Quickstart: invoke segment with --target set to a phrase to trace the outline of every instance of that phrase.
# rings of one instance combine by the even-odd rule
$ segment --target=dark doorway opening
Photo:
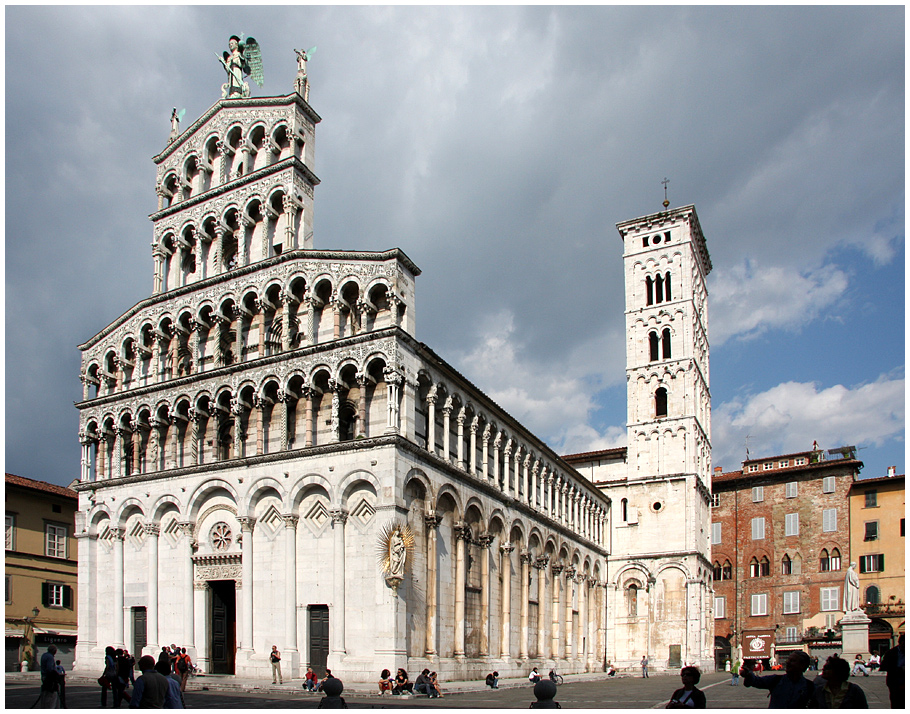
[[[235,583],[232,579],[223,581],[210,581],[211,593],[211,638],[210,645],[212,673],[219,674],[235,674],[236,636],[236,596]]]
[[[131,610],[133,625],[133,640],[132,651],[134,655],[138,660],[147,644],[147,612],[146,607],[132,607]]]
[[[308,664],[320,678],[325,676],[325,671],[329,650],[329,610],[327,605],[308,605],[309,628],[309,659]]]

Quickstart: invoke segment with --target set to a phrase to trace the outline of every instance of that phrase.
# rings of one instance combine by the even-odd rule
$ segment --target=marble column
[[[478,538],[478,544],[480,548],[481,570],[481,627],[479,653],[481,657],[489,657],[490,611],[490,547],[494,538],[490,535],[483,535]]]
[[[503,449],[503,481],[502,490],[505,495],[511,495],[511,466],[510,459],[513,447],[513,442],[510,438]]]
[[[549,562],[549,556],[545,555],[537,558],[533,566],[538,570],[538,606],[537,629],[537,658],[542,659],[547,658],[546,639],[546,580],[547,566]]]
[[[500,546],[501,562],[501,592],[500,615],[501,630],[500,637],[500,658],[509,659],[510,653],[511,623],[510,619],[511,607],[511,557],[514,547],[510,542]]]
[[[466,470],[467,468],[464,451],[464,428],[466,417],[466,411],[463,406],[456,417],[457,429],[457,464],[460,469]]]
[[[304,442],[305,447],[310,447],[315,444],[314,423],[314,413],[316,408],[315,401],[317,397],[322,395],[313,388],[306,387],[303,388],[301,397],[298,401],[298,406],[301,400],[304,402],[305,415]]]
[[[466,524],[460,523],[455,525],[455,549],[456,553],[455,564],[455,595],[454,618],[455,622],[454,645],[454,655],[456,659],[464,659],[465,655],[465,547],[466,541],[470,536],[470,531]]]
[[[482,434],[482,476],[485,481],[490,481],[489,466],[489,445],[491,434],[491,426],[487,423]]]
[[[425,516],[427,554],[426,594],[427,602],[426,627],[426,642],[425,653],[428,658],[436,655],[436,638],[438,613],[437,592],[437,545],[438,527],[441,519],[432,512],[428,512]]]
[[[518,655],[520,659],[527,660],[529,655],[529,629],[530,569],[533,557],[530,552],[524,551],[520,556],[521,567],[520,576],[520,592],[519,651]]]
[[[298,649],[297,630],[297,556],[296,543],[298,516],[294,514],[282,514],[280,518],[284,521],[285,531],[285,627],[286,633],[285,646],[287,660],[296,661],[296,657],[287,657],[287,655],[296,653]],[[342,552],[341,575],[343,580],[344,573],[343,550]],[[296,674],[292,671],[288,676],[291,678]],[[338,567],[337,557],[334,567]]]
[[[564,566],[557,564],[551,566],[552,582],[552,610],[553,616],[551,626],[551,657],[558,660],[560,652],[559,646],[560,638],[560,618],[559,614],[561,609],[561,580],[560,576],[564,570]]]
[[[330,511],[334,536],[333,541],[333,608],[335,616],[334,620],[331,624],[331,630],[334,634],[332,645],[332,654],[343,657],[346,652],[345,627],[346,606],[345,595],[345,526],[348,516],[348,512],[340,508],[335,508]]]
[[[146,522],[142,525],[148,541],[148,573],[146,598],[147,616],[147,649],[151,652],[155,652],[159,647],[158,631],[159,627],[158,572],[160,526],[155,523]],[[143,653],[135,653],[139,656]]]
[[[124,623],[125,619],[124,604],[124,540],[125,532],[123,528],[115,527],[110,529],[113,548],[113,571],[114,591],[113,606],[114,632],[114,645],[121,647],[125,645],[124,632]],[[105,608],[100,608],[103,612]]]
[[[179,522],[178,527],[182,534],[180,545],[180,556],[182,575],[182,588],[184,596],[183,609],[183,639],[188,649],[195,646],[194,621],[194,564],[192,559],[193,551],[193,540],[194,524],[190,522]]]
[[[241,568],[242,588],[241,595],[242,599],[241,620],[241,648],[253,652],[254,648],[253,634],[254,630],[254,613],[253,609],[254,581],[254,567],[253,538],[256,519],[248,517],[237,517],[241,527]]]
[[[434,454],[436,453],[435,442],[435,408],[436,400],[435,389],[427,397],[428,411],[427,426],[426,447],[427,451]]]
[[[587,576],[580,575],[576,576],[578,605],[578,614],[577,659],[581,661],[586,661],[587,650],[590,646],[587,636],[587,601],[586,597],[587,581]]]
[[[573,652],[573,636],[574,632],[573,617],[573,591],[575,571],[574,567],[566,567],[565,576],[565,617],[564,621],[565,643],[565,659],[571,659]]]
[[[91,472],[90,465],[91,462],[90,451],[92,440],[83,433],[80,433],[79,437],[81,448],[80,471],[80,482],[87,482],[91,480],[90,476]]]
[[[141,462],[141,428],[137,417],[131,423],[131,440],[132,458],[131,471],[130,475],[140,475]]]
[[[588,644],[587,651],[588,671],[594,671],[596,661],[599,656],[596,641],[596,614],[597,601],[595,585],[595,580],[589,576],[585,585],[587,593],[587,638]]]
[[[473,475],[477,476],[477,466],[476,462],[477,450],[477,433],[479,426],[479,417],[475,415],[472,420],[469,427],[470,432],[469,455],[469,464],[468,471]]]
[[[443,417],[443,452],[442,457],[446,462],[450,462],[450,434],[451,430],[450,426],[451,417],[451,413],[453,409],[452,400],[451,396],[446,399],[446,401],[442,409]]]
[[[370,376],[364,373],[361,373],[355,376],[359,388],[358,409],[358,419],[356,432],[356,436],[363,437],[367,437],[368,434],[367,425],[366,399],[367,387],[370,381]]]
[[[499,475],[499,463],[500,449],[502,442],[502,432],[499,432],[494,439],[493,444],[493,484],[496,488],[500,488]]]
[[[399,433],[400,429],[400,409],[399,405],[400,401],[401,387],[403,379],[399,373],[386,367],[384,371],[384,376],[387,387],[387,413],[388,415],[385,433]]]

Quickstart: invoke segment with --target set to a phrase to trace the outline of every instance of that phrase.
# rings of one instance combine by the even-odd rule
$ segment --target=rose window
[[[232,542],[232,532],[230,528],[226,523],[220,522],[213,527],[211,533],[211,540],[214,549],[220,551],[227,550],[230,546]]]

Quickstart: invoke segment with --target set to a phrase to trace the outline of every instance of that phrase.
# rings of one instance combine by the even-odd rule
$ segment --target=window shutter
[[[47,582],[43,582],[41,588],[42,603],[44,607],[49,607],[49,585]]]
[[[71,586],[67,585],[63,585],[63,591],[62,606],[67,609],[72,609],[73,590]]]

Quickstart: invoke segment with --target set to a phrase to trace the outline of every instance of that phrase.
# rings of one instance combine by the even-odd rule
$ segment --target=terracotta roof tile
[[[41,491],[76,500],[78,500],[78,496],[77,492],[61,486],[14,475],[6,472],[6,484],[13,485],[34,490]]]

